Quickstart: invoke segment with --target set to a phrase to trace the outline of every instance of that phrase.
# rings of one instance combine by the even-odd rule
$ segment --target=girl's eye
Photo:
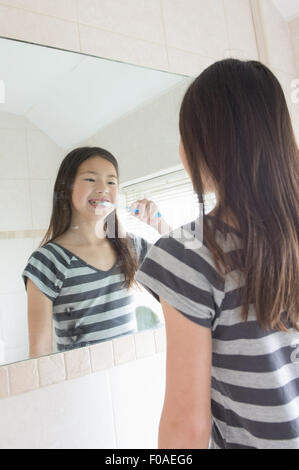
[[[85,181],[90,181],[94,182],[95,180],[91,178],[86,178]]]
[[[113,181],[111,181],[107,183],[110,184],[115,185],[117,183]]]

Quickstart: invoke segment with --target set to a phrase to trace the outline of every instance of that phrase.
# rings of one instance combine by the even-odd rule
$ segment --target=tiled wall
[[[179,140],[178,120],[180,103],[189,82],[186,78],[183,83],[174,87],[169,91],[155,98],[141,107],[132,111],[95,134],[80,145],[95,145],[107,148],[116,156],[119,163],[121,183],[126,182],[173,167],[181,163],[178,150]]]
[[[296,36],[299,40],[299,25],[298,18],[289,24],[282,17],[271,1],[267,0],[257,0],[259,7],[263,29],[263,34],[265,51],[265,56],[267,64],[278,78],[283,87],[291,114],[293,121],[293,125],[299,146],[299,107],[298,103],[293,103],[291,99],[292,93],[291,83],[295,78],[299,77],[299,71],[296,67],[296,59],[299,53],[299,41],[296,41]]]
[[[163,327],[151,330],[143,331],[133,335],[128,335],[117,338],[111,341],[103,342],[89,347],[81,348],[66,352],[15,363],[0,367],[0,398],[7,398],[61,382],[67,380],[73,379],[109,368],[157,354],[165,351],[165,331]]]
[[[155,448],[157,444],[158,423],[163,403],[165,380],[165,332],[162,328],[120,338],[88,347],[9,365],[0,369],[0,413],[1,417],[0,432],[0,449],[17,448]]]
[[[296,67],[297,77],[299,77],[299,17],[295,18],[297,19],[292,20],[289,24],[290,31],[294,54],[295,62]]]
[[[257,52],[249,0],[212,0],[208,2],[202,0],[44,0],[0,0],[0,35],[75,51],[79,51],[132,63],[191,75],[196,73],[212,59],[217,59],[229,54],[230,49],[244,56],[257,57]]]
[[[251,4],[259,2],[259,19],[262,26],[268,62],[283,79],[286,92],[295,72],[294,58],[299,56],[291,50],[291,40],[296,43],[297,29],[289,28],[269,5],[269,0],[109,0],[0,0],[0,35],[75,51],[79,51],[131,63],[194,76],[212,62],[227,56],[255,59],[261,57],[256,41],[258,33],[252,19]],[[134,338],[135,354],[130,345],[113,350],[115,365],[122,357],[131,362],[104,370],[94,369],[109,366],[111,358],[98,352],[100,346],[0,368],[1,394],[3,398],[0,402],[1,423],[0,428],[0,442],[3,447],[83,447],[124,447],[154,446],[164,385],[164,354],[155,354],[142,359],[134,360],[139,347],[145,348],[148,353],[153,354],[153,341],[139,336]],[[154,415],[154,419],[145,413],[148,408]],[[106,347],[111,349],[111,343],[107,343]]]
[[[0,230],[0,340],[5,344],[5,348],[0,348],[0,364],[18,361],[28,356],[27,307],[27,299],[21,274],[30,255],[38,245],[47,226],[51,211],[51,197],[55,174],[63,154],[61,149],[46,135],[36,127],[26,118],[9,113],[0,113],[0,188],[1,211]]]

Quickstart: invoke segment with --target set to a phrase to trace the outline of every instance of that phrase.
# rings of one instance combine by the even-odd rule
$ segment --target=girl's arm
[[[33,357],[51,354],[52,352],[52,313],[53,309],[52,302],[28,277],[27,279],[27,288],[28,310],[29,347],[29,356]]]
[[[161,298],[160,299],[166,321],[167,351],[166,386],[164,404],[159,427],[159,449],[177,449],[208,448],[211,429],[211,380],[212,342],[210,329],[196,324],[185,317]]]

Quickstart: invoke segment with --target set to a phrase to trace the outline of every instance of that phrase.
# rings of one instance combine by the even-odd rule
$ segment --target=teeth
[[[89,201],[92,205],[97,206],[98,205],[102,205],[101,203],[103,202],[106,203],[106,201]],[[104,205],[106,204],[102,204]]]

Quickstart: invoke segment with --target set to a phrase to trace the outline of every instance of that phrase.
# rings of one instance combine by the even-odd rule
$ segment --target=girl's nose
[[[104,184],[98,184],[96,190],[96,192],[101,193],[109,192],[108,191],[108,187]]]

